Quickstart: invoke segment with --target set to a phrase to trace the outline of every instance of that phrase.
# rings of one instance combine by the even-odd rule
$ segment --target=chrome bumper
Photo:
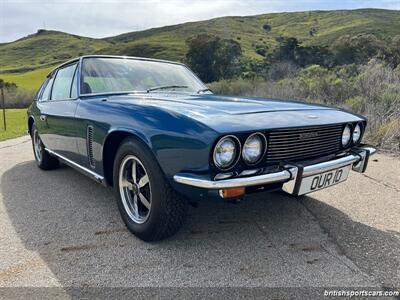
[[[296,190],[298,183],[301,178],[325,172],[348,165],[353,165],[353,170],[361,173],[365,171],[368,163],[369,156],[375,154],[376,150],[373,146],[363,146],[358,148],[353,149],[351,153],[345,156],[324,162],[312,165],[304,166],[297,164],[291,164],[285,165],[282,171],[264,174],[248,177],[243,177],[218,180],[212,180],[208,179],[204,176],[188,173],[179,173],[174,176],[174,181],[178,183],[205,189],[225,189],[239,187],[245,187],[263,185],[274,183],[284,183],[283,189],[292,194],[296,194]]]

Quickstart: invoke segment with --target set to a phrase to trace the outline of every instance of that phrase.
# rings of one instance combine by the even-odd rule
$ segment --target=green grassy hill
[[[0,44],[0,72],[5,73],[21,72],[29,71],[47,66],[56,64],[77,56],[89,53],[94,53],[99,50],[108,46],[109,42],[99,39],[93,39],[56,31],[39,30],[38,32],[18,40],[10,43]]]
[[[257,44],[267,45],[270,50],[276,46],[276,37],[281,36],[295,37],[305,45],[329,45],[340,36],[348,34],[353,35],[364,33],[372,33],[383,40],[400,34],[400,11],[373,9],[362,9],[346,11],[320,11],[264,14],[256,16],[240,17],[225,17],[197,22],[193,22],[129,33],[102,39],[95,39],[77,36],[61,32],[41,30],[34,34],[10,43],[0,44],[0,77],[4,79],[14,81],[21,87],[32,89],[36,89],[48,71],[50,67],[76,56],[87,54],[112,54],[138,56],[143,56],[173,60],[183,61],[187,50],[185,40],[202,32],[236,40],[241,44],[244,56],[254,59],[263,59],[254,51]]]
[[[18,87],[21,87],[27,90],[37,90],[43,82],[47,75],[53,68],[53,66],[47,67],[25,72],[9,73],[0,74],[0,78],[8,82],[12,82],[16,83]]]

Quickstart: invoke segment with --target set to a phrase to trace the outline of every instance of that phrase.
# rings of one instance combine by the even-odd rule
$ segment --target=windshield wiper
[[[208,91],[211,92],[212,92],[212,90],[208,88],[203,88],[205,89],[201,89],[197,91],[197,94],[203,93]]]
[[[170,85],[166,86],[160,86],[154,87],[147,89],[147,93],[151,92],[150,91],[166,89],[179,88],[188,88],[188,86],[184,85]]]

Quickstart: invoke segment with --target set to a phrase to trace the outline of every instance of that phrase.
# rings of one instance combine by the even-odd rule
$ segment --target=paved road
[[[217,287],[275,287],[368,286],[383,287],[400,286],[400,160],[382,155],[375,155],[366,174],[351,173],[348,181],[335,187],[298,199],[279,193],[253,195],[237,205],[220,201],[205,201],[190,209],[187,223],[177,235],[163,242],[145,243],[132,236],[123,225],[110,189],[102,186],[66,166],[50,172],[39,171],[34,162],[30,141],[25,137],[0,143],[0,286],[101,286]]]

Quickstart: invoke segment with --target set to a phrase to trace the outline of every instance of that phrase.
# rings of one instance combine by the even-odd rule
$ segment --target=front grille
[[[301,160],[314,158],[334,153],[340,150],[341,144],[342,124],[337,125],[332,125],[320,126],[306,127],[291,129],[280,129],[273,131],[267,133],[268,139],[268,148],[266,162],[294,161],[293,162]]]

